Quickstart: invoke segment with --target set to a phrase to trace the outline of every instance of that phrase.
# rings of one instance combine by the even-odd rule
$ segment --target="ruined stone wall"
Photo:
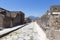
[[[60,15],[51,15],[49,22],[49,23],[51,27],[51,28],[55,29],[59,29],[60,27]]]
[[[0,20],[1,18],[0,22],[0,26],[3,27],[11,27],[19,25],[24,23],[24,18],[25,16],[23,12],[19,11],[9,11],[2,8],[0,8]],[[1,14],[2,14],[2,15],[1,16]],[[3,20],[3,21],[2,22],[2,20]]]

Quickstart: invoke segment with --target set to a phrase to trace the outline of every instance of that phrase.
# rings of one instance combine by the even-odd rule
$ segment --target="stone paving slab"
[[[48,40],[45,33],[44,32],[37,24],[36,22],[33,22],[28,25],[24,26],[24,27],[13,32],[1,38],[0,39],[1,40]]]

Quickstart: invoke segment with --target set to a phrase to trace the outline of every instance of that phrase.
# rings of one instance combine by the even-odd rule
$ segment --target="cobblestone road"
[[[33,22],[28,25],[24,26],[24,27],[13,32],[1,38],[0,39],[1,40],[48,40],[46,37],[46,36],[42,29],[38,26],[36,22]]]

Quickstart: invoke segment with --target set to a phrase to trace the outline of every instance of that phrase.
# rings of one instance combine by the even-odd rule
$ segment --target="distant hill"
[[[27,17],[33,20],[35,20],[39,18],[40,17],[31,16]]]

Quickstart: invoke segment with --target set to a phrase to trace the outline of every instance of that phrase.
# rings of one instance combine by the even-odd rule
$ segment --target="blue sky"
[[[32,16],[30,15],[38,17],[39,15],[39,17],[44,14],[47,10],[49,10],[51,5],[60,5],[60,0],[0,0],[0,7],[1,7],[8,10],[13,11],[20,11],[24,12],[26,16]]]

